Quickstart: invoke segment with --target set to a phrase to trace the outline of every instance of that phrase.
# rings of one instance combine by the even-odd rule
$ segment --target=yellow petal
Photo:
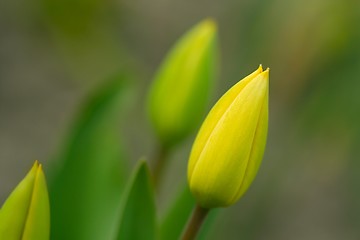
[[[45,178],[40,164],[36,161],[29,173],[26,176],[18,185],[5,202],[1,209],[0,220],[0,239],[13,240],[49,240],[50,224],[50,217],[49,202]]]
[[[259,74],[263,71],[261,64],[258,69],[240,81],[227,91],[218,101],[211,110],[203,123],[194,143],[190,157],[189,162],[188,171],[188,175],[189,181],[195,164],[199,158],[201,152],[202,152],[205,145],[208,139],[214,128],[217,124],[219,120],[223,115],[230,105],[245,86]]]
[[[25,226],[22,240],[45,240],[49,239],[50,233],[50,210],[49,201],[46,180],[40,164],[39,166],[36,175],[31,202]]]
[[[221,98],[208,115],[194,143],[189,163],[188,176],[190,188],[200,205],[204,207],[213,207],[226,206],[234,203],[250,184],[255,175],[261,160],[266,139],[267,119],[268,77],[268,70],[264,71],[260,68],[241,81],[232,88]]]
[[[17,240],[21,239],[22,234],[25,226],[25,220],[26,220],[29,207],[31,201],[32,191],[34,184],[35,179],[38,166],[38,162],[35,163],[29,172],[23,180],[19,184],[16,188],[8,198],[2,207],[0,218],[0,239]]]

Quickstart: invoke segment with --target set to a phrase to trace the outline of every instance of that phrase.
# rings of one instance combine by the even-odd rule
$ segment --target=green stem
[[[181,239],[184,240],[194,240],[202,225],[205,219],[208,214],[210,209],[203,208],[198,205],[196,205],[191,217],[186,227],[185,231],[184,231]]]
[[[169,152],[167,148],[162,145],[161,144],[156,153],[155,158],[153,173],[155,189],[158,189],[163,176],[164,168],[165,168]]]

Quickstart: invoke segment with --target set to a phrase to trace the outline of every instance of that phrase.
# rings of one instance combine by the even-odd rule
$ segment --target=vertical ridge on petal
[[[50,235],[50,210],[47,186],[44,174],[42,169],[42,165],[39,165],[37,171],[29,210],[25,226],[23,235],[22,240],[34,240],[32,239],[41,240],[48,240]]]
[[[252,138],[257,125],[257,121],[267,87],[267,83],[263,81],[264,74],[259,74],[248,83],[236,96],[225,110],[219,119],[216,119],[216,124],[206,140],[205,145],[202,146],[200,156],[198,157],[189,181],[192,192],[197,195],[197,199],[204,207],[213,207],[221,201],[221,206],[226,206],[238,188],[245,173],[245,166],[251,150]]]
[[[36,173],[38,168],[38,162],[36,161],[31,169],[25,177],[16,187],[12,192],[3,205],[1,209],[0,222],[0,239],[15,240],[21,239],[30,205],[30,202],[32,195],[34,185],[34,181],[36,177]]]
[[[192,173],[196,163],[198,160],[210,135],[218,123],[218,122],[230,105],[235,99],[245,86],[259,74],[263,71],[260,64],[259,68],[252,73],[241,80],[226,92],[219,100],[214,106],[209,113],[201,127],[199,132],[194,142],[190,156],[188,167],[188,180],[190,183],[191,179]]]
[[[229,206],[230,205],[237,201],[248,188],[255,177],[256,174],[261,163],[265,148],[266,138],[268,126],[268,78],[269,68],[265,72],[264,78],[267,83],[267,89],[264,98],[263,104],[259,113],[257,126],[254,133],[252,146],[247,164],[244,175],[238,190],[234,196],[234,198],[229,202]]]
[[[215,22],[211,19],[206,19],[196,25],[182,36],[175,44],[165,58],[156,74],[149,93],[148,104],[149,115],[157,135],[164,145],[172,145],[180,141],[199,125],[207,104],[215,77],[217,49],[216,45],[217,41],[217,27]]]

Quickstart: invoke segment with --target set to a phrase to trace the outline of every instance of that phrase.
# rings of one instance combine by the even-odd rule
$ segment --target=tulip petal
[[[245,174],[240,187],[239,188],[237,193],[234,198],[231,202],[233,203],[239,199],[247,190],[254,179],[256,175],[261,164],[266,144],[266,138],[268,130],[268,92],[267,90],[263,105],[260,114],[253,142],[251,151],[247,165]]]
[[[202,126],[196,138],[191,154],[189,162],[188,171],[188,175],[189,181],[192,174],[195,165],[200,155],[203,150],[206,143],[213,130],[222,116],[236,97],[249,82],[255,78],[258,74],[262,72],[262,66],[260,65],[258,69],[240,81],[224,94],[214,106],[209,113]],[[196,142],[196,147],[194,146]]]
[[[49,239],[50,224],[50,219],[49,202],[45,180],[41,166],[36,161],[32,168],[23,180],[18,185],[8,198],[1,209],[0,220],[0,239],[13,240],[45,240]]]
[[[204,207],[210,207],[227,206],[233,203],[241,189],[248,167],[253,169],[253,163],[249,164],[249,160],[253,147],[253,142],[255,138],[261,111],[267,97],[268,85],[268,70],[261,73],[261,67],[258,70],[233,87],[229,92],[222,97],[209,114],[194,144],[189,166],[189,183],[192,191],[200,205]]]
[[[15,240],[21,239],[22,234],[25,224],[25,222],[30,203],[34,182],[36,174],[38,162],[37,164],[36,162],[32,168],[26,176],[19,184],[11,194],[6,201],[2,207],[2,213],[0,217],[0,239],[4,239]]]
[[[212,83],[214,78],[216,53],[216,24],[211,19],[206,19],[198,24],[188,32],[176,43],[163,62],[157,73],[149,94],[149,114],[156,132],[163,145],[171,146],[180,141],[195,129],[201,122],[210,94]]]
[[[23,235],[22,240],[45,240],[49,239],[50,231],[50,211],[49,200],[46,181],[41,165],[39,165],[36,175],[31,202],[30,209],[29,207],[28,215]]]

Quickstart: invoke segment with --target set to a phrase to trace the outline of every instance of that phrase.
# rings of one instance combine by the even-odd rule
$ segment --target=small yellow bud
[[[213,20],[207,19],[198,24],[185,34],[174,46],[164,60],[159,69],[149,92],[148,107],[150,118],[159,139],[163,145],[168,147],[174,145],[184,139],[196,129],[200,124],[203,118],[209,98],[215,71],[216,53],[216,25]]]
[[[48,240],[50,236],[50,215],[48,194],[45,177],[42,170],[42,166],[36,161],[32,168],[23,180],[18,185],[5,202],[1,209],[0,216],[0,239],[3,240]]]
[[[223,207],[228,206],[236,202],[246,191],[255,177],[258,169],[261,163],[266,143],[268,123],[268,83],[269,69],[263,71],[261,65],[257,70],[236,84],[222,96],[212,109],[206,118],[197,136],[192,148],[188,166],[188,180],[191,191],[195,197],[199,205],[206,208]]]

